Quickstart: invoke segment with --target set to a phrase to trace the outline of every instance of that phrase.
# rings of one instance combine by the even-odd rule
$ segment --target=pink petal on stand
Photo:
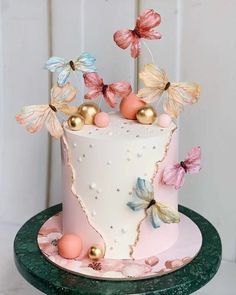
[[[151,267],[146,265],[134,264],[129,264],[125,266],[122,271],[122,274],[127,277],[138,277],[144,275],[146,273],[151,271]]]
[[[155,256],[150,256],[152,257],[147,258],[145,261],[146,264],[152,266],[154,266],[159,263],[159,259]]]

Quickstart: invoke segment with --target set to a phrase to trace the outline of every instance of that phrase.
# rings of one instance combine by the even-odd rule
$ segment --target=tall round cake
[[[65,126],[65,134],[62,138],[63,172],[62,180],[63,188],[63,234],[72,233],[83,237],[84,246],[81,257],[86,256],[89,248],[93,245],[100,245],[103,249],[105,258],[122,259],[141,259],[161,252],[172,246],[178,236],[178,223],[169,224],[163,223],[159,228],[153,228],[145,210],[133,211],[126,204],[132,200],[136,182],[138,178],[146,179],[153,183],[155,200],[177,209],[178,202],[176,189],[161,184],[162,173],[165,166],[175,164],[177,160],[177,145],[176,126],[173,122],[168,128],[160,128],[156,124],[144,126],[133,120],[124,119],[118,114],[110,114],[111,120],[109,127],[105,128],[99,128],[93,125],[86,125],[82,130],[75,132]]]

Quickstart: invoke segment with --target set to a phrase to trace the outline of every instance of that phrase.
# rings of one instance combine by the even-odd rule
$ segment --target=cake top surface
[[[166,135],[166,133],[169,134],[169,132],[176,129],[176,125],[172,122],[169,127],[165,128],[160,127],[155,123],[151,125],[143,125],[139,124],[136,120],[128,120],[124,118],[118,113],[109,113],[110,117],[110,124],[105,128],[100,128],[96,126],[92,125],[85,125],[83,129],[78,131],[74,131],[70,130],[67,124],[64,125],[65,130],[70,133],[78,136],[91,138],[102,139],[110,139],[114,138],[125,139],[139,139],[155,137]]]

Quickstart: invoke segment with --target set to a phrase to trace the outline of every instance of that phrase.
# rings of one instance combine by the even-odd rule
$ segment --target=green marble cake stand
[[[32,218],[24,224],[17,234],[14,243],[15,262],[19,271],[26,280],[35,287],[46,294],[68,294],[99,295],[116,295],[135,294],[162,295],[166,294],[171,295],[185,295],[190,294],[199,289],[212,279],[219,267],[221,260],[222,249],[221,242],[219,235],[215,228],[204,218],[195,212],[183,206],[179,206],[179,211],[193,220],[198,226],[201,231],[203,238],[203,242],[201,250],[194,260],[182,268],[164,276],[138,281],[101,281],[87,278],[72,274],[58,268],[46,260],[38,248],[37,239],[37,235],[40,228],[48,218],[62,210],[62,204],[51,207],[43,211]]]

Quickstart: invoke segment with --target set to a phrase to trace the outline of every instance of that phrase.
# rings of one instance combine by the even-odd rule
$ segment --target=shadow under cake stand
[[[169,294],[190,294],[199,289],[212,279],[219,267],[221,260],[222,249],[221,242],[219,235],[215,228],[203,217],[197,213],[183,206],[179,206],[179,211],[190,219],[197,225],[201,232],[202,236],[202,246],[197,256],[191,262],[179,269],[167,274],[138,281],[130,280],[123,281],[99,280],[88,278],[68,272],[54,265],[48,261],[39,249],[37,241],[38,233],[43,224],[51,217],[62,211],[62,205],[58,204],[43,211],[32,218],[23,225],[17,234],[14,243],[15,262],[19,271],[26,280],[35,287],[46,294],[86,294],[90,295],[94,294],[101,295],[112,294],[116,295],[133,294]]]

